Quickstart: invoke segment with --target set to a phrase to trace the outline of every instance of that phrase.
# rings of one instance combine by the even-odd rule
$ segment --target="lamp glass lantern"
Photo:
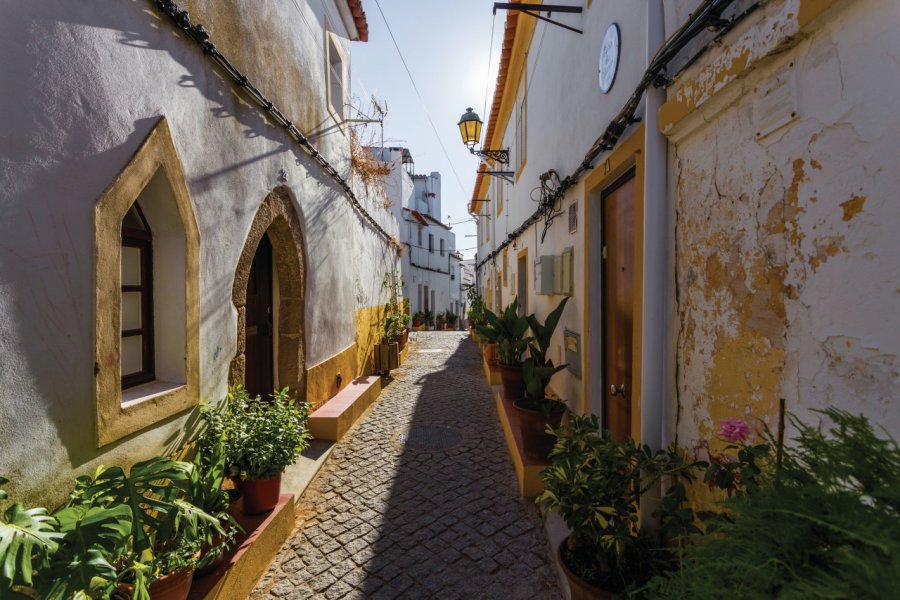
[[[458,124],[463,142],[470,150],[474,149],[475,145],[479,143],[483,122],[470,106],[461,117]]]

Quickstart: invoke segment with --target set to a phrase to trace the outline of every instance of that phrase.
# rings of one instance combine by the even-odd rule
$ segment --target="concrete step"
[[[376,375],[357,377],[346,387],[320,407],[309,416],[309,429],[314,438],[322,440],[339,441],[343,436],[379,395],[381,390],[381,377]]]

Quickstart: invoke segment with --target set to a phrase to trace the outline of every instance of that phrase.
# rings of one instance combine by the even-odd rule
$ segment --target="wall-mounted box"
[[[556,257],[556,263],[554,271],[553,293],[558,294],[572,296],[573,290],[574,251],[572,247],[567,247],[559,257]]]
[[[564,347],[565,361],[567,365],[567,369],[577,378],[581,379],[581,339],[580,334],[566,329],[564,332]]]
[[[534,267],[535,289],[535,293],[541,295],[550,295],[554,293],[554,275],[555,271],[554,266],[554,256],[541,256],[535,259]]]

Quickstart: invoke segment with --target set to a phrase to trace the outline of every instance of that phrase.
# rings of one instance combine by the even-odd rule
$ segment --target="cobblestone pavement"
[[[508,456],[493,399],[484,379],[478,347],[462,333],[444,332],[416,335],[406,366],[393,372],[393,379],[370,412],[337,447],[298,505],[298,526],[252,594],[252,600],[320,598],[333,599],[387,598],[556,599],[560,597],[538,511],[532,501],[519,497],[514,469]],[[434,448],[457,443],[450,449]]]

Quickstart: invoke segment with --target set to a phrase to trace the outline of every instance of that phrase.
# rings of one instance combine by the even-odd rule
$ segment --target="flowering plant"
[[[743,494],[759,486],[762,482],[764,469],[769,461],[772,446],[767,443],[753,444],[748,441],[751,429],[744,419],[736,418],[720,420],[720,429],[717,433],[717,438],[727,443],[722,453],[713,452],[706,441],[701,442],[698,448],[705,449],[709,457],[709,464],[703,480],[712,489],[725,490],[729,497],[735,493]]]

